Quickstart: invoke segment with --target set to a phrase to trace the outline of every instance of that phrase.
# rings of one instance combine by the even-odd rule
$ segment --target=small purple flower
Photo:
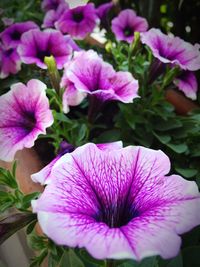
[[[186,70],[194,71],[200,69],[200,53],[197,48],[197,46],[193,46],[193,45],[187,42],[186,42],[178,37],[174,37],[163,34],[159,29],[158,29],[153,28],[148,31],[149,32],[141,33],[141,39],[142,43],[146,44],[151,49],[154,56],[162,62],[165,63],[169,63],[174,65],[178,65],[181,69]]]
[[[50,10],[56,10],[60,4],[64,4],[66,3],[65,0],[43,0],[41,6],[42,10],[46,12]]]
[[[56,10],[52,9],[50,10],[46,13],[44,18],[42,27],[45,28],[54,28],[55,26],[54,27],[55,22],[57,22],[65,11],[69,8],[68,4],[66,3],[62,3],[64,4],[60,4]]]
[[[49,102],[47,97],[45,93],[46,85],[40,81],[35,79],[31,79],[27,84],[27,86],[22,83],[17,83],[11,86],[11,90],[5,94],[0,97],[0,115],[1,113],[0,122],[0,159],[6,161],[12,161],[16,152],[24,148],[24,147],[28,148],[32,147],[39,134],[46,134],[46,128],[52,125],[53,121],[52,113],[49,108]]]
[[[138,97],[137,93],[138,91],[138,81],[134,79],[130,72],[116,72],[110,64],[105,62],[98,56],[96,52],[89,50],[90,51],[77,52],[71,62],[65,66],[65,71],[63,77],[63,81],[67,82],[67,81],[71,82],[78,91],[86,93],[99,99],[103,102],[110,100],[117,100],[126,103],[132,102],[134,98]]]
[[[31,30],[23,34],[21,39],[21,43],[18,48],[18,52],[20,56],[23,63],[28,64],[35,64],[41,68],[46,69],[47,67],[44,61],[45,56],[49,56],[53,55],[57,64],[57,69],[62,69],[64,64],[70,59],[72,50],[71,46],[67,44],[67,43],[63,35],[58,31],[52,29],[50,30],[41,31],[39,30]]]
[[[5,46],[0,46],[0,78],[3,79],[7,77],[11,74],[15,74],[19,72],[21,69],[21,61],[19,56],[16,50],[16,48],[7,48],[6,50]]]
[[[56,28],[60,30],[63,33],[67,33],[74,37],[78,39],[84,39],[88,34],[92,32],[95,27],[97,21],[97,17],[94,5],[93,3],[90,3],[84,6],[79,6],[75,8],[67,10],[62,16],[59,21],[55,23]]]
[[[27,22],[14,23],[3,31],[2,33],[1,31],[0,37],[3,43],[6,47],[13,48],[17,47],[21,42],[21,38],[22,34],[32,29],[37,29],[39,28],[35,23],[31,21],[27,21]]]
[[[145,32],[148,28],[148,24],[146,20],[146,19],[136,15],[136,14],[133,10],[129,9],[128,9],[121,11],[118,16],[112,20],[112,30],[115,35],[117,40],[119,41],[124,40],[122,41],[127,41],[128,43],[132,43],[134,39],[134,32]]]
[[[166,176],[170,169],[170,160],[163,152],[135,146],[130,146],[125,148],[101,151],[95,144],[87,144],[78,148],[74,152],[66,154],[57,161],[51,173],[51,180],[38,200],[32,201],[33,211],[37,213],[40,226],[45,234],[57,244],[73,247],[84,248],[96,259],[125,259],[129,258],[138,260],[155,255],[159,255],[166,259],[174,257],[178,254],[181,243],[180,235],[185,232],[200,224],[200,196],[196,183],[188,181],[177,175]]]
[[[197,96],[198,85],[197,80],[194,73],[189,71],[183,71],[179,76],[175,78],[174,83],[178,88],[181,91],[189,98],[193,99],[191,100],[196,100]]]
[[[41,170],[38,172],[31,175],[31,179],[35,182],[37,183],[41,183],[42,185],[47,184],[49,184],[51,181],[51,175],[53,168],[55,168],[57,165],[58,160],[67,153],[70,153],[74,151],[75,149],[73,146],[68,143],[64,141],[61,144],[61,151],[54,160],[53,160],[46,166]],[[121,149],[123,146],[121,141],[116,141],[118,142],[104,143],[100,144],[96,144],[97,148],[103,151],[110,150],[114,150]]]
[[[114,6],[113,2],[108,2],[110,3],[105,3],[98,6],[96,9],[97,16],[98,16],[100,20],[102,20],[106,19],[107,16],[109,12],[112,8]]]

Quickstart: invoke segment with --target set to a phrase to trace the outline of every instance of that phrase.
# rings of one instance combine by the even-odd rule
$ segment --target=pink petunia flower
[[[24,148],[28,148],[32,147],[39,134],[46,134],[46,128],[52,125],[53,121],[52,111],[49,108],[49,102],[47,97],[45,93],[46,85],[40,81],[35,79],[31,79],[27,84],[27,86],[22,83],[17,83],[11,86],[11,90],[5,94],[0,97],[0,159],[6,161],[12,161],[16,152]]]
[[[177,175],[166,176],[170,169],[170,162],[167,156],[161,151],[157,151],[142,147],[134,146],[119,149],[101,150],[95,145],[90,143],[78,148],[71,153],[67,153],[57,161],[51,172],[51,180],[38,200],[32,201],[33,211],[37,213],[40,226],[45,234],[57,244],[72,247],[85,248],[96,259],[134,259],[139,261],[144,258],[155,255],[159,255],[166,259],[174,257],[178,254],[181,244],[180,235],[200,224],[200,196],[196,183],[188,181]]]

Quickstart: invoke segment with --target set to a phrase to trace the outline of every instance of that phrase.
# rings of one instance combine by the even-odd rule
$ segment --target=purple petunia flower
[[[178,65],[181,69],[186,70],[194,71],[200,69],[200,53],[197,48],[197,46],[193,46],[192,44],[186,42],[178,37],[174,37],[163,34],[159,29],[155,29],[153,28],[148,31],[149,32],[141,33],[141,39],[142,43],[143,43],[150,47],[154,56],[162,62],[165,63],[169,63],[174,65]]]
[[[138,91],[138,81],[134,79],[130,72],[121,72],[123,71],[116,72],[110,64],[103,61],[93,50],[88,50],[90,51],[77,52],[71,62],[65,66],[65,72],[62,79],[65,83],[68,81],[73,84],[78,91],[86,93],[99,99],[103,102],[109,100],[118,100],[122,102],[127,103],[132,102],[134,98],[138,97],[137,93]],[[85,61],[87,63],[85,66]]]
[[[78,148],[74,152],[66,154],[58,160],[51,173],[51,180],[38,200],[32,201],[33,211],[37,212],[39,223],[44,233],[53,240],[56,244],[82,248],[83,246],[96,259],[119,259],[130,258],[138,260],[155,255],[160,255],[165,259],[177,256],[181,243],[181,239],[179,235],[200,224],[200,196],[196,183],[188,181],[177,175],[166,176],[170,169],[170,162],[167,156],[161,151],[157,151],[146,148],[130,146],[125,148],[101,151],[95,144],[87,144]]]
[[[56,10],[52,9],[47,12],[44,18],[42,27],[45,28],[54,28],[54,24],[59,20],[62,15],[69,7],[67,3],[62,3],[64,4],[60,4]]]
[[[41,183],[42,185],[47,184],[48,184],[51,182],[51,178],[53,178],[51,175],[51,174],[53,170],[57,165],[58,160],[62,157],[67,153],[70,153],[74,151],[75,149],[73,146],[64,141],[64,142],[61,143],[62,148],[61,153],[60,152],[54,160],[53,160],[46,166],[41,170],[38,172],[31,175],[32,180],[35,182]],[[109,150],[115,150],[123,148],[121,147],[123,146],[121,141],[116,141],[118,142],[104,143],[100,144],[96,144],[97,148],[104,151]]]
[[[0,45],[0,78],[3,79],[7,77],[11,74],[15,74],[21,70],[21,61],[19,56],[16,50],[16,48],[7,48],[6,50],[5,46],[1,45],[3,46]]]
[[[196,100],[197,96],[196,94],[198,89],[198,85],[197,80],[194,73],[189,71],[183,71],[179,76],[175,78],[174,83],[178,88],[181,91],[189,98],[193,99],[191,100]]]
[[[97,21],[97,17],[94,5],[93,3],[89,3],[84,6],[79,6],[75,8],[67,10],[62,16],[59,21],[55,23],[56,28],[62,32],[63,33],[67,33],[74,37],[78,39],[84,39],[88,34],[92,32],[95,27]]]
[[[3,43],[6,47],[13,48],[17,47],[21,42],[21,38],[22,34],[32,29],[37,29],[39,28],[35,23],[31,21],[27,21],[27,22],[14,23],[3,31],[0,35],[0,37]]]
[[[44,61],[45,56],[49,56],[53,55],[55,59],[58,69],[62,69],[64,64],[70,59],[72,50],[71,46],[67,42],[62,34],[58,31],[52,29],[43,31],[38,30],[31,30],[28,32],[24,33],[21,39],[21,43],[18,48],[18,52],[20,56],[23,63],[28,64],[35,64],[41,68],[46,69],[47,67]]]
[[[102,4],[97,7],[96,10],[97,16],[98,16],[100,20],[104,20],[107,16],[109,12],[112,8],[114,5],[112,1],[111,2]]]
[[[148,24],[146,20],[146,19],[136,15],[136,14],[133,10],[129,9],[127,9],[122,11],[121,11],[118,16],[112,20],[112,30],[115,35],[117,40],[121,41],[122,40],[129,42],[127,43],[132,43],[134,39],[134,32],[145,32],[148,28]]]
[[[53,119],[52,113],[49,108],[49,103],[45,93],[46,85],[40,81],[35,79],[31,79],[27,84],[27,86],[21,83],[18,83],[11,86],[11,90],[5,94],[0,97],[0,115],[1,113],[0,122],[0,159],[6,161],[12,161],[16,152],[24,148],[24,147],[28,148],[32,147],[39,134],[46,134],[46,128],[52,125]]]
[[[66,3],[65,0],[43,0],[41,6],[42,10],[46,12],[50,10],[56,10],[60,4],[64,4]]]

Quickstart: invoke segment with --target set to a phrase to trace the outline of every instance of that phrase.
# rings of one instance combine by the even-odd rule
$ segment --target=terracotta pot
[[[181,92],[177,91],[174,89],[170,89],[166,90],[166,100],[170,103],[175,107],[175,111],[180,115],[187,115],[188,113],[189,112],[197,108],[199,108],[199,105],[193,101],[184,96]]]
[[[42,165],[38,157],[38,156],[33,148],[29,149],[24,149],[20,151],[17,152],[15,158],[17,161],[16,178],[19,184],[19,186],[22,192],[26,194],[37,191],[42,192],[44,188],[40,185],[33,182],[30,177],[32,173],[38,172],[42,167]],[[12,163],[8,163],[3,161],[0,161],[0,166],[7,169],[11,169],[12,167]]]

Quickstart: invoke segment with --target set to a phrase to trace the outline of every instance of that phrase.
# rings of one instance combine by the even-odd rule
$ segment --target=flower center
[[[26,111],[25,110],[23,117],[23,119],[22,126],[27,133],[29,133],[35,128],[36,122],[35,114],[34,112]]]
[[[75,12],[77,13],[73,13],[73,17],[74,21],[78,23],[82,21],[84,17],[82,12]]]
[[[13,53],[14,49],[12,48],[9,49],[5,51],[5,55],[8,57]]]
[[[21,33],[17,31],[14,31],[11,35],[11,37],[12,39],[18,41],[16,40],[20,40],[21,36]]]
[[[134,32],[133,28],[129,27],[130,26],[126,26],[124,30],[124,35],[127,37],[132,36]]]
[[[44,62],[44,58],[47,57],[51,56],[51,55],[50,51],[46,50],[44,51],[38,51],[36,57],[37,55],[37,59],[38,58],[43,62]]]
[[[102,222],[106,224],[111,228],[118,228],[126,225],[134,218],[139,216],[139,211],[136,210],[133,206],[126,203],[126,202],[124,203],[120,203],[116,205],[111,205],[102,209],[101,208],[99,212],[95,217],[95,218],[98,222]]]

